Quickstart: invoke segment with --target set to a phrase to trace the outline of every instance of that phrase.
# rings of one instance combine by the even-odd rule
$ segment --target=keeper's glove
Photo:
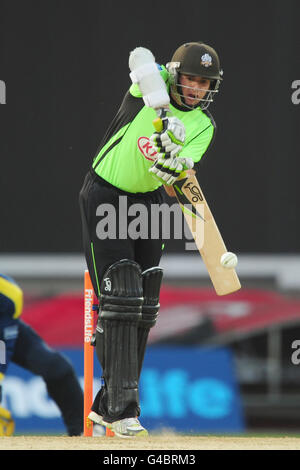
[[[185,158],[177,157],[166,158],[160,157],[154,163],[149,170],[159,181],[165,185],[169,186],[174,184],[179,177],[182,171],[187,170],[193,168],[194,164],[193,160],[189,158]]]
[[[10,412],[6,409],[0,406],[0,436],[9,436],[13,435],[15,427],[15,423],[12,417]]]
[[[150,141],[158,154],[158,158],[162,157],[167,158],[176,156],[181,150],[184,144],[185,140],[185,128],[183,124],[180,120],[173,116],[168,118],[163,119],[164,129],[162,132],[156,132],[150,137]]]

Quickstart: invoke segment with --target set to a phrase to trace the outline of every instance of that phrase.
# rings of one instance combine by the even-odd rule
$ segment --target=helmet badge
[[[212,57],[207,53],[205,54],[201,57],[201,65],[205,66],[203,67],[208,67],[212,66]]]

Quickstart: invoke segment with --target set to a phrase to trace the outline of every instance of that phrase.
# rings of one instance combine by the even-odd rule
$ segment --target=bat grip
[[[167,109],[163,108],[157,110],[158,117],[153,121],[153,125],[156,131],[157,132],[159,133],[165,130],[167,126],[166,125],[166,119]]]
[[[160,133],[166,129],[166,119],[167,109],[162,108],[158,110],[157,111],[158,117],[153,121],[153,125],[156,131],[156,132]],[[195,170],[189,169],[191,170],[186,170],[182,171],[180,175],[179,180],[182,180],[195,175]]]

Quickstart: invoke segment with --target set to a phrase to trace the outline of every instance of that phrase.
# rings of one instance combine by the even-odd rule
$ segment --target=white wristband
[[[150,93],[144,96],[143,97],[144,102],[147,107],[155,108],[159,108],[164,107],[169,103],[169,96],[166,90],[160,89],[158,90]]]

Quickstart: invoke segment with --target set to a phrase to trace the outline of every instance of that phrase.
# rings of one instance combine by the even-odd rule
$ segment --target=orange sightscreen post
[[[95,297],[93,287],[88,270],[85,270],[84,279],[84,436],[93,436],[93,422],[88,417],[93,401],[93,388],[94,366],[94,348],[91,344],[91,341],[94,329],[94,312],[93,308]],[[106,429],[106,436],[110,437],[114,437],[114,432],[107,428]]]
[[[94,364],[94,347],[90,344],[94,328],[94,313],[93,309],[94,293],[92,284],[88,270],[85,270],[84,281],[84,436],[93,436],[93,422],[87,417],[90,412],[93,400],[93,386]]]

